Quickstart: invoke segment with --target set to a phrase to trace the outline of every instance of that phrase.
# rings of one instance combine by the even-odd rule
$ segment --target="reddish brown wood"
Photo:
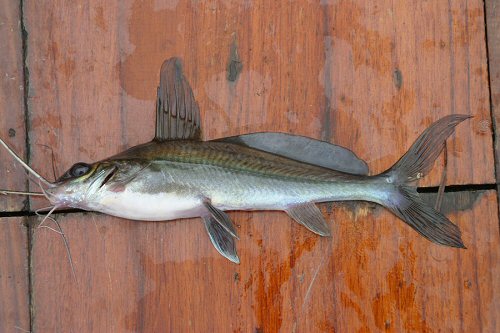
[[[421,2],[403,2],[381,1],[367,3],[362,1],[329,1],[332,5],[326,8],[328,30],[332,45],[330,75],[332,81],[331,96],[331,116],[333,127],[339,126],[333,133],[334,141],[351,147],[369,162],[371,170],[375,172],[385,170],[407,149],[419,132],[437,118],[452,113],[474,114],[474,119],[468,123],[460,126],[454,139],[448,142],[449,153],[453,156],[448,165],[448,182],[456,184],[487,183],[493,181],[491,139],[483,8],[483,1]],[[437,167],[435,172],[421,184],[437,184],[440,172]],[[477,172],[479,167],[477,161],[482,161],[487,169]]]
[[[4,217],[0,219],[0,297],[2,304],[0,308],[0,332],[25,332],[30,330],[30,322],[28,274],[28,258],[27,229],[25,226],[25,219],[16,217],[6,218]]]
[[[25,115],[23,98],[24,94],[24,84],[22,54],[22,46],[20,18],[20,1],[6,0],[0,0],[0,43],[1,47],[0,56],[0,137],[8,143],[20,156],[24,156],[26,144]],[[11,189],[21,191],[26,190],[26,182],[27,178],[24,171],[2,147],[0,151],[0,189]],[[16,211],[23,209],[25,197],[17,196],[0,196],[0,211]]]
[[[373,173],[384,170],[397,160],[420,132],[434,120],[449,113],[470,113],[476,118],[460,127],[455,138],[449,142],[448,184],[480,184],[494,181],[493,155],[489,110],[483,12],[480,0],[405,4],[391,1],[264,2],[98,1],[77,5],[61,0],[48,3],[26,2],[25,11],[29,40],[31,141],[52,146],[61,172],[78,160],[94,161],[153,138],[154,100],[161,61],[171,56],[180,56],[202,112],[204,135],[207,139],[253,131],[285,131],[331,140],[353,149],[368,162]],[[498,259],[499,241],[496,193],[484,192],[465,210],[450,216],[462,228],[469,251],[443,248],[428,242],[384,210],[335,208],[328,215],[335,236],[331,239],[319,238],[293,223],[282,213],[230,213],[240,230],[239,252],[242,262],[238,267],[219,256],[212,247],[199,220],[152,223],[127,221],[96,214],[72,214],[59,218],[68,237],[78,280],[74,281],[60,236],[40,229],[34,242],[34,331],[141,331],[296,332],[369,330],[408,331],[495,331],[498,327]],[[45,175],[52,174],[47,154],[32,148],[31,161]],[[440,176],[438,167],[424,184],[436,184]],[[231,60],[234,69],[242,65],[239,75],[228,75]]]
[[[20,19],[20,1],[6,0],[0,0],[0,137],[8,142],[20,155],[24,157],[26,144],[24,119],[25,113],[23,100],[24,92],[23,87],[24,83],[22,53],[22,41]],[[13,218],[0,217],[0,332],[21,332],[30,330],[29,305],[27,230],[24,218],[11,217]],[[22,168],[1,148],[0,153],[0,189],[26,190],[26,177]],[[22,210],[25,205],[24,197],[9,197],[0,195],[0,213],[12,211]]]
[[[118,219],[103,219],[95,214],[60,217],[70,243],[78,281],[73,280],[63,245],[57,234],[39,230],[34,246],[35,331],[85,331],[156,332],[160,331],[267,332],[367,331],[386,330],[391,332],[412,331],[494,332],[498,329],[500,274],[499,255],[500,245],[495,191],[475,193],[470,208],[450,216],[462,229],[468,250],[449,249],[429,243],[384,210],[365,208],[355,216],[351,210],[338,207],[328,216],[334,235],[332,239],[319,238],[295,225],[283,213],[234,213],[230,214],[238,224],[241,237],[238,247],[242,263],[238,266],[230,263],[213,250],[199,220],[164,223],[131,222]],[[463,206],[460,196],[451,200],[451,205]],[[132,243],[131,234],[136,237]]]
[[[485,8],[486,10],[487,23],[488,39],[488,47],[489,67],[492,116],[493,114],[496,130],[500,124],[500,33],[497,32],[500,31],[500,1],[496,0],[487,0]],[[500,177],[500,166],[498,157],[500,156],[499,146],[498,129],[496,133],[496,144],[495,148],[497,160],[496,159],[497,182],[498,184]]]
[[[403,154],[417,135],[434,120],[449,113],[469,113],[476,117],[458,129],[457,137],[448,144],[452,158],[449,162],[448,181],[453,184],[488,183],[494,180],[492,161],[490,127],[483,125],[490,120],[482,4],[478,0],[466,5],[461,1],[453,2],[451,9],[428,3],[392,7],[392,2],[383,2],[374,7],[361,3],[342,1],[323,6],[299,2],[286,6],[273,2],[259,4],[187,3],[134,2],[118,5],[111,2],[71,6],[62,1],[50,5],[29,4],[27,13],[42,11],[47,18],[30,18],[33,71],[33,102],[37,101],[33,115],[33,141],[48,144],[54,148],[60,168],[69,166],[76,158],[94,160],[151,138],[154,104],[159,68],[165,58],[176,55],[184,59],[186,71],[202,109],[206,139],[244,132],[268,130],[290,131],[334,141],[351,148],[370,163],[373,173],[387,168]],[[243,68],[235,83],[227,81],[227,68],[232,44],[236,45]],[[439,171],[429,178],[434,185],[439,178]],[[50,163],[43,163],[47,175],[51,174]],[[482,160],[481,165],[463,166],[476,160]],[[65,137],[79,137],[68,144]],[[52,38],[43,38],[46,34],[49,29]],[[39,152],[33,151],[34,163]]]

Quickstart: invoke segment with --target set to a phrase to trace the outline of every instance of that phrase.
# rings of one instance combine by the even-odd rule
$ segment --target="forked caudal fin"
[[[392,183],[394,187],[386,200],[380,202],[419,233],[433,242],[443,245],[460,248],[465,248],[461,238],[461,233],[458,227],[442,214],[422,201],[415,188],[408,184],[424,176],[431,168],[444,147],[445,140],[453,133],[456,126],[463,121],[471,117],[467,115],[449,115],[435,122],[420,135],[405,155],[391,168],[377,177],[382,177],[387,183]]]

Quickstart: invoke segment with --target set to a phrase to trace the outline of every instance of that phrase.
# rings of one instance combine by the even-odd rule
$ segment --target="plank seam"
[[[489,15],[489,7],[486,3],[490,0],[484,0],[483,4],[484,31],[486,59],[488,82],[488,90],[490,113],[491,122],[492,130],[492,136],[494,164],[495,179],[498,187],[500,175],[500,170],[498,170],[499,156],[496,148],[498,144],[496,136],[497,132],[497,126],[495,114],[495,108],[494,101],[492,96],[493,92],[492,87],[492,82],[494,79],[491,70],[489,40],[489,29],[492,29],[493,35],[495,32],[494,27],[492,27],[493,23],[489,23],[488,17]],[[498,211],[497,213],[500,218],[500,198],[497,191],[497,203]],[[500,225],[500,219],[499,220],[499,227]]]
[[[490,115],[492,122],[492,138],[494,154],[494,160],[495,164],[494,166],[496,182],[498,183],[499,174],[498,173],[500,170],[497,170],[498,157],[497,152],[495,148],[497,146],[496,137],[497,129],[497,125],[495,120],[494,107],[492,96],[492,76],[490,62],[490,53],[488,39],[489,41],[488,35],[489,35],[488,31],[491,24],[488,24],[488,11],[486,3],[487,0],[483,2],[485,34],[485,44],[486,58],[488,81],[488,95],[489,99],[490,111]]]
[[[23,80],[23,100],[24,108],[25,142],[26,155],[25,159],[28,164],[30,163],[30,139],[29,135],[30,131],[30,121],[28,104],[29,92],[29,70],[27,61],[28,53],[28,32],[26,28],[24,10],[24,0],[20,0],[19,4],[20,8],[19,10],[20,16],[19,20],[21,27],[22,52]],[[33,293],[33,277],[32,275],[33,271],[32,264],[33,230],[28,220],[27,222],[27,250],[28,272],[28,294],[29,328],[30,332],[34,332],[33,322],[34,324]],[[23,210],[30,211],[30,201],[27,197]],[[27,178],[26,183],[26,189],[29,189],[29,181]],[[22,214],[21,216],[28,216],[30,215]]]

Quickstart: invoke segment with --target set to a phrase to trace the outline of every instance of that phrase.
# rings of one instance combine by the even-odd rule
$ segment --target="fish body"
[[[206,213],[205,202],[209,201],[215,207],[221,210],[283,210],[302,203],[350,200],[375,200],[383,196],[384,187],[383,180],[371,177],[346,173],[300,162],[255,149],[231,143],[217,142],[168,141],[164,142],[153,142],[138,146],[96,164],[93,169],[106,168],[114,170],[110,177],[103,177],[101,185],[84,197],[77,196],[75,201],[66,203],[70,206],[90,210],[94,210],[130,219],[158,221],[201,216]],[[59,193],[54,189],[54,195],[67,198],[71,196],[66,190]]]
[[[28,165],[0,138],[1,143],[39,183],[43,193],[24,193],[30,195],[45,195],[53,206],[51,212],[58,208],[70,207],[99,212],[135,220],[161,221],[182,218],[200,217],[215,248],[224,256],[235,263],[239,262],[234,240],[238,238],[237,231],[226,211],[235,210],[283,210],[294,220],[318,235],[329,236],[331,231],[315,203],[334,201],[370,201],[384,206],[424,237],[441,245],[464,248],[459,228],[439,212],[422,201],[413,183],[427,173],[444,147],[445,142],[457,125],[470,117],[466,115],[449,115],[435,122],[421,134],[407,152],[391,168],[377,175],[368,175],[367,165],[348,149],[314,139],[283,133],[253,133],[211,141],[201,141],[200,113],[189,84],[184,76],[178,59],[173,58],[164,62],[161,71],[157,102],[156,132],[154,140],[95,163],[76,163],[55,182],[48,182]],[[24,192],[0,190],[0,193],[20,194]]]

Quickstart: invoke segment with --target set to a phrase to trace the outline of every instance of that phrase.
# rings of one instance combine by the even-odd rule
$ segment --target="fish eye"
[[[71,168],[69,172],[72,177],[79,177],[85,175],[91,168],[91,166],[85,163],[81,162],[74,164]]]
[[[92,166],[86,163],[80,162],[79,162],[75,164],[60,177],[57,181],[62,181],[66,180],[80,177],[86,174],[90,171],[92,170]]]

